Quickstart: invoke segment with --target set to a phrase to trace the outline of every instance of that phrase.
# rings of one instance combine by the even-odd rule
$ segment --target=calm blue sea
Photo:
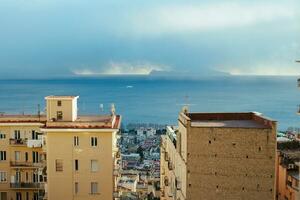
[[[290,127],[300,127],[300,116],[297,115],[297,107],[300,102],[300,91],[297,87],[297,77],[245,77],[239,76],[206,78],[194,80],[161,79],[140,76],[142,77],[113,77],[91,78],[81,78],[46,80],[0,80],[0,112],[13,113],[36,113],[38,103],[43,108],[45,107],[44,96],[51,95],[79,95],[79,112],[82,114],[90,114],[108,113],[110,108],[111,102],[115,104],[117,112],[121,114],[125,123],[129,123],[133,122],[137,123],[144,122],[166,124],[176,124],[178,113],[184,104],[190,104],[190,111],[209,112],[231,112],[258,111],[278,121],[280,130],[284,130]],[[104,110],[100,110],[100,104],[104,104]]]

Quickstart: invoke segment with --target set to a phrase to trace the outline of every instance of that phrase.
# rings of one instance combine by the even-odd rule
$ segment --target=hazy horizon
[[[263,2],[258,0],[228,1],[204,1],[200,2],[193,0],[184,2],[175,0],[159,1],[124,1],[106,0],[102,1],[64,0],[2,0],[0,8],[0,23],[1,27],[0,40],[0,78],[53,78],[57,77],[107,75],[132,74],[148,74],[153,70],[163,70],[181,73],[191,73],[197,76],[213,70],[229,73],[233,75],[300,75],[300,63],[295,63],[295,59],[300,59],[300,2],[295,0],[282,1],[278,0],[267,0]]]

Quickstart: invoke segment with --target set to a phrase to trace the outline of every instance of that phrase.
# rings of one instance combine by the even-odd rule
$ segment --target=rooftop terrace
[[[74,121],[46,121],[46,116],[44,115],[6,115],[2,114],[1,116],[0,114],[0,124],[11,123],[41,123],[45,124],[45,128],[78,128],[82,129],[87,128],[99,129],[104,128],[112,128],[116,129],[120,128],[120,123],[121,117],[118,115],[114,116],[108,115],[81,115]]]
[[[233,128],[272,128],[276,123],[276,121],[267,118],[263,116],[259,113],[254,112],[251,112],[247,113],[181,113],[179,117],[180,121],[187,125],[189,122],[191,127],[200,127]]]

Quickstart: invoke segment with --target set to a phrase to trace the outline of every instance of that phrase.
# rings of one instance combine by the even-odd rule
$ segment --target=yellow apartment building
[[[36,200],[40,199],[59,200],[84,200],[88,199],[99,200],[106,200],[118,198],[116,180],[119,175],[118,171],[120,155],[117,145],[117,141],[121,120],[121,116],[115,114],[114,107],[110,115],[90,115],[84,116],[78,115],[77,102],[79,96],[49,96],[45,98],[46,102],[46,115],[0,115],[0,200]]]
[[[262,199],[267,200],[275,199],[275,169],[276,147],[276,122],[266,118],[258,113],[189,113],[186,109],[179,114],[178,127],[167,127],[167,134],[162,137],[161,148],[161,200],[200,200],[205,199],[209,200],[226,199]]]
[[[1,199],[16,200],[37,200],[44,195],[45,167],[44,153],[42,146],[44,138],[39,129],[44,125],[45,117],[41,116],[27,115],[1,115],[0,118],[0,184]]]

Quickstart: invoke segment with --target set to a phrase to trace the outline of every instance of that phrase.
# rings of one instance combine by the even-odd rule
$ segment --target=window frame
[[[6,161],[6,151],[0,151],[0,161]]]
[[[62,111],[58,111],[57,110],[56,115],[57,120],[63,120],[63,112]]]
[[[79,171],[79,161],[80,160],[76,159],[74,161],[74,169],[75,171]]]
[[[96,136],[92,136],[91,138],[90,145],[93,147],[97,147],[98,145],[98,137]]]
[[[55,162],[55,171],[58,172],[63,172],[63,159],[56,159]]]
[[[99,190],[98,186],[99,186],[98,182],[91,182],[91,186],[90,184],[91,188],[90,187],[91,190],[90,191],[91,193],[90,194],[94,195],[99,194]],[[95,192],[94,190],[95,188]]]
[[[7,183],[8,179],[7,181],[7,171],[0,171],[0,183]]]
[[[98,160],[94,159],[92,159],[90,163],[90,171],[94,173],[99,171],[99,169]]]

